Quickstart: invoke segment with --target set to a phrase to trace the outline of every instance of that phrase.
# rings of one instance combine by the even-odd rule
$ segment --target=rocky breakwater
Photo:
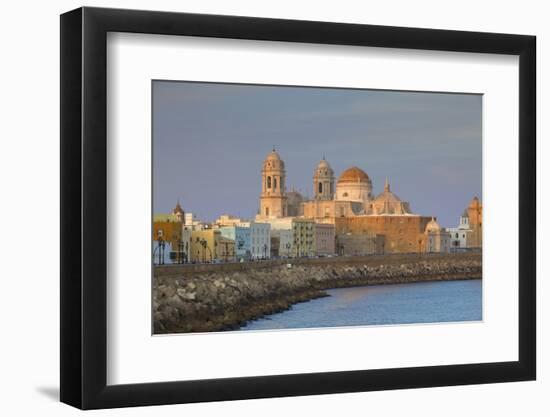
[[[154,272],[153,301],[154,329],[156,333],[200,332],[235,329],[250,320],[290,308],[293,304],[328,295],[323,290],[330,288],[377,284],[389,284],[425,281],[481,278],[482,267],[481,254],[465,254],[421,255],[394,255],[363,257],[346,257],[279,261],[269,261],[241,264],[188,265],[156,267]]]

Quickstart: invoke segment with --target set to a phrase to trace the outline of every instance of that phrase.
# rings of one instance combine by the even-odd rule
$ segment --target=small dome
[[[303,195],[299,192],[295,190],[292,190],[285,195],[287,195],[288,203],[299,203],[303,201],[304,201],[304,199]]]
[[[426,229],[424,230],[428,233],[433,232],[440,232],[442,229],[435,219],[435,218],[432,217],[431,221],[426,225]]]
[[[375,199],[376,202],[401,202],[401,200],[397,195],[390,191],[390,185],[388,180],[386,178],[384,189],[384,191],[378,195]]]
[[[274,148],[266,157],[264,161],[264,167],[277,168],[284,168],[284,162],[281,158],[277,151]]]
[[[363,182],[370,182],[370,179],[366,173],[362,170],[357,167],[352,167],[345,170],[340,176],[338,180],[338,183],[350,182],[354,183]]]
[[[281,160],[280,155],[274,149],[267,155],[266,160]]]

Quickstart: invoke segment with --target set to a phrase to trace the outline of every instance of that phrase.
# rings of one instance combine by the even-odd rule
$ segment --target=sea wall
[[[426,281],[482,278],[482,258],[480,253],[463,253],[459,254],[401,255],[282,260],[247,263],[182,265],[170,265],[155,267],[153,285],[153,312],[155,333],[199,332],[234,329],[253,319],[287,309],[295,303],[326,296],[324,289],[375,284],[390,284]]]

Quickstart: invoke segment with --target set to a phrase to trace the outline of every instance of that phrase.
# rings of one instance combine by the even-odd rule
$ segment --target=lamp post
[[[210,260],[212,261],[213,259],[211,250],[208,245],[208,242],[205,240],[207,239],[203,239],[199,242],[203,248],[203,263],[206,263],[206,249],[208,249],[210,256]]]
[[[164,264],[164,254],[165,242],[162,237],[159,237],[158,240],[159,257],[159,261],[158,264],[160,265]]]
[[[237,240],[237,248],[239,251],[240,253],[244,247],[244,243],[245,243],[243,238],[239,236],[239,238]],[[236,250],[235,252],[237,252]],[[237,256],[236,257],[237,259]]]

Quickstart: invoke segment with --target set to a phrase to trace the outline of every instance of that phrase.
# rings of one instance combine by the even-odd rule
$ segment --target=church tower
[[[263,163],[262,172],[262,189],[260,199],[260,217],[267,218],[287,217],[287,199],[285,187],[286,179],[285,166],[284,162],[274,148],[267,156]]]
[[[474,197],[470,203],[467,210],[469,220],[469,224],[472,231],[471,239],[468,246],[475,247],[482,247],[482,205],[477,197]]]
[[[328,162],[326,161],[324,155],[323,158],[316,167],[313,178],[314,200],[333,200],[334,192],[334,173]]]

